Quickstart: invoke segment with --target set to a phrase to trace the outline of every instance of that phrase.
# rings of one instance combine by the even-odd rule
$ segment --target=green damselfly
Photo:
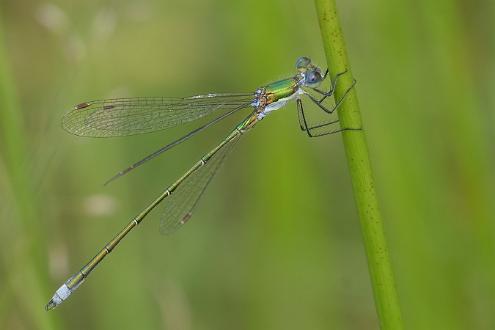
[[[156,207],[166,199],[165,208],[160,225],[160,232],[167,234],[174,232],[189,220],[193,210],[204,191],[223,161],[241,136],[252,128],[269,113],[282,107],[292,99],[296,100],[300,128],[311,137],[322,136],[354,128],[332,129],[339,120],[332,119],[316,124],[310,124],[303,107],[302,98],[306,97],[329,116],[338,108],[354,85],[355,81],[346,90],[342,97],[332,103],[330,107],[325,106],[325,100],[333,96],[338,78],[346,72],[339,73],[331,83],[328,92],[318,88],[328,75],[328,69],[324,73],[306,57],[300,57],[296,62],[297,73],[292,77],[263,86],[252,93],[238,94],[211,94],[180,98],[152,97],[108,99],[81,103],[63,117],[63,127],[70,133],[81,136],[99,137],[123,136],[152,132],[173,127],[216,113],[222,114],[178,139],[161,148],[113,176],[107,183],[125,174],[227,117],[246,109],[251,109],[249,114],[238,124],[224,140],[192,166],[188,171],[165,190],[140,213],[135,217],[85,265],[58,289],[46,306],[47,310],[53,309],[69,297],[84,281],[95,268],[119,243],[136,226]]]

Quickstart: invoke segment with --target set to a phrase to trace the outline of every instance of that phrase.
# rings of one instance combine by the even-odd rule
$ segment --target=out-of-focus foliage
[[[189,224],[169,238],[158,235],[159,212],[155,212],[113,254],[69,300],[50,314],[42,309],[56,288],[177,176],[221,139],[235,122],[234,118],[106,187],[101,184],[115,172],[195,126],[149,135],[115,139],[87,139],[70,136],[60,128],[60,118],[74,103],[111,96],[177,96],[213,92],[242,92],[294,73],[294,60],[302,54],[324,63],[313,3],[289,0],[209,1],[3,1],[0,6],[0,329],[377,329],[377,324],[357,217],[339,135],[310,140],[299,131],[294,104],[269,116],[238,145],[201,202]],[[495,52],[493,4],[489,1],[340,1],[339,6],[365,122],[406,329],[495,329],[495,229],[494,124]]]

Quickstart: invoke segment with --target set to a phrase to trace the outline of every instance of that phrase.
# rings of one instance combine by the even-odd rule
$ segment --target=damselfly
[[[339,77],[346,72],[338,73],[326,92],[318,88],[328,75],[328,68],[324,73],[306,57],[300,57],[296,63],[297,73],[292,77],[263,86],[252,93],[240,94],[211,94],[180,98],[151,97],[107,99],[81,103],[63,117],[63,127],[70,133],[81,136],[98,137],[123,136],[151,132],[169,128],[198,119],[216,112],[219,116],[149,155],[113,176],[107,183],[119,177],[222,120],[245,109],[250,109],[249,113],[231,132],[225,139],[196,163],[182,176],[165,190],[140,213],[135,217],[80,270],[66,281],[55,293],[46,306],[47,310],[53,309],[69,297],[84,281],[95,268],[119,243],[136,226],[156,207],[166,199],[160,227],[161,232],[166,234],[174,232],[189,220],[198,201],[221,164],[241,136],[252,128],[269,113],[282,107],[290,100],[296,100],[300,128],[311,137],[326,135],[354,128],[332,129],[338,120],[332,119],[316,124],[310,124],[303,107],[302,98],[306,97],[327,114],[331,115],[341,104],[354,85],[355,81],[348,87],[342,97],[327,106],[325,100],[333,95]]]

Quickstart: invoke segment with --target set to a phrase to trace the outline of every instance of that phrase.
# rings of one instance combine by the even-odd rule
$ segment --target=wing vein
[[[122,136],[147,133],[177,126],[203,117],[220,110],[228,111],[243,105],[250,105],[254,99],[254,93],[246,94],[212,94],[183,98],[150,97],[146,98],[141,97],[100,100],[81,103],[63,117],[62,127],[70,133],[81,136],[96,137]]]

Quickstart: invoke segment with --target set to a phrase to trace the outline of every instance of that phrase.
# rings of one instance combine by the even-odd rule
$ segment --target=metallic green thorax
[[[299,83],[301,78],[300,74],[296,76],[271,83],[257,90],[255,94],[256,98],[252,104],[255,108],[254,112],[240,123],[236,128],[238,131],[244,132],[250,129],[261,119],[266,115],[268,109],[271,107],[269,111],[274,110],[280,107],[285,103],[283,100],[289,98],[294,95],[299,88]],[[278,102],[279,104],[275,106]]]
[[[278,81],[270,84],[265,87],[265,91],[267,99],[267,103],[269,104],[290,96],[294,94],[298,88],[298,76]]]

